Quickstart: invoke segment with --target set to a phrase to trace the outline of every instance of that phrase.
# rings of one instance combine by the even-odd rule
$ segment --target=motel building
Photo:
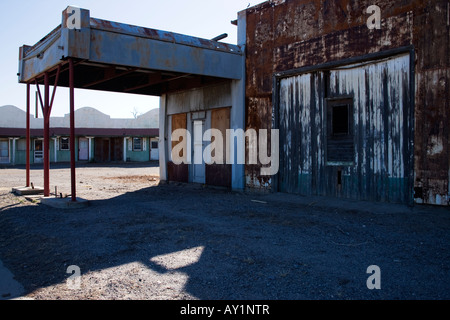
[[[147,162],[158,159],[158,109],[152,110],[134,119],[115,119],[93,108],[86,107],[76,110],[75,155],[77,162],[93,162],[97,163],[120,162]],[[0,166],[11,165],[26,165],[26,112],[14,106],[1,106],[0,111]],[[50,141],[49,146],[50,162],[55,163],[70,162],[70,147],[69,114],[62,117],[50,117]],[[36,164],[43,163],[43,119],[32,116],[30,120],[30,164]]]

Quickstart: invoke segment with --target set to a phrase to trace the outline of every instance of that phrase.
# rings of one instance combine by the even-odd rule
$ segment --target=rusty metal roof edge
[[[61,30],[61,25],[59,25],[56,27],[49,33],[35,44],[34,45],[29,47],[25,53],[24,51],[24,55],[23,59],[28,59],[32,57],[30,56],[34,56],[32,53],[41,48],[45,45],[46,47],[51,45],[52,44],[59,38],[60,38],[61,34],[59,31]],[[40,51],[45,51],[45,49],[44,49]]]
[[[190,46],[213,50],[226,52],[241,55],[243,54],[241,48],[237,45],[230,44],[201,38],[167,31],[159,30],[111,21],[94,18],[90,18],[90,27],[93,29],[135,36],[167,42],[180,44]]]

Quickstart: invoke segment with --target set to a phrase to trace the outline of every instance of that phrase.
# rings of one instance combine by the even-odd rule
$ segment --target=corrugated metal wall
[[[410,84],[410,55],[406,54],[381,61],[344,66],[329,70],[312,72],[280,79],[278,116],[280,132],[280,156],[279,191],[297,193],[307,195],[329,195],[356,199],[411,203],[413,195],[412,185],[413,123]],[[330,143],[329,136],[330,129],[327,125],[327,104],[341,97],[352,101],[350,120],[353,149],[352,161],[329,161],[332,157],[327,154],[327,143]]]

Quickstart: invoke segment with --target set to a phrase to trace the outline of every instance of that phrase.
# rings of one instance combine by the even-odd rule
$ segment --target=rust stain
[[[448,54],[450,47],[448,15],[448,0],[422,0],[376,1],[382,12],[382,30],[369,30],[365,24],[369,16],[365,11],[367,7],[374,4],[370,1],[342,0],[333,1],[307,0],[288,1],[268,1],[246,10],[247,36],[246,53],[246,127],[257,129],[265,127],[272,122],[267,117],[271,114],[272,80],[274,73],[336,61],[406,46],[414,46],[415,95],[414,168],[416,196],[417,202],[440,204],[447,204],[450,195],[449,184],[449,131],[450,125],[449,104],[450,58]],[[246,166],[246,177],[248,186],[261,185],[269,181],[258,181],[258,167]]]

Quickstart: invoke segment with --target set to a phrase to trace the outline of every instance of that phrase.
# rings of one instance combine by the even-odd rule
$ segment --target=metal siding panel
[[[141,68],[202,75],[220,77],[231,79],[239,79],[242,77],[240,65],[242,64],[242,57],[238,54],[225,52],[163,41],[116,33],[101,30],[91,29],[90,61],[95,63],[110,64]]]
[[[327,75],[319,72],[315,78],[314,85],[315,89],[314,91],[315,99],[314,110],[311,117],[313,125],[312,132],[312,146],[315,151],[315,161],[313,161],[313,185],[317,195],[324,194],[322,181],[323,177],[323,172],[321,169],[325,162],[325,146],[323,142],[326,132],[324,129],[324,124],[326,120],[323,116],[323,103],[325,96],[326,90],[318,90],[318,88],[326,88],[327,84],[326,83]]]
[[[357,199],[399,202],[408,202],[410,194],[405,156],[413,149],[405,126],[409,128],[413,124],[404,123],[405,115],[410,107],[409,100],[410,77],[409,54],[389,59],[363,64],[351,65],[331,70],[327,79],[327,72],[311,73],[281,79],[279,89],[279,115],[281,152],[280,157],[280,176],[279,187],[280,191],[298,193],[306,195],[321,194]],[[354,165],[331,166],[326,164],[326,109],[324,105],[325,91],[332,97],[343,96],[353,96],[353,105]],[[339,170],[342,174],[342,186],[337,186],[337,176]]]
[[[214,108],[222,108],[232,106],[231,91],[231,87],[230,82],[227,82],[202,88],[193,89],[174,93],[168,94],[167,99],[167,114],[169,115],[174,114],[208,110]]]
[[[402,91],[409,86],[409,54],[404,56],[352,69],[332,71],[332,87],[336,90],[331,94],[338,95],[353,94],[354,98],[355,143],[355,166],[349,172],[358,179],[350,179],[353,186],[349,186],[353,193],[349,197],[381,201],[405,202],[408,195],[405,183],[405,165],[404,152],[405,146],[408,141],[404,135],[403,125],[409,125],[403,121],[405,109],[403,96],[408,95]]]
[[[59,29],[44,41],[37,46],[29,50],[25,56],[23,56],[19,62],[20,66],[19,82],[25,83],[26,82],[32,80],[37,76],[61,63],[61,59],[64,54],[63,50],[61,48],[69,45],[64,41],[68,40],[61,37],[61,31]]]
[[[297,193],[311,193],[311,175],[311,119],[310,115],[311,99],[311,84],[312,78],[310,74],[294,77],[281,80],[280,85],[280,147],[282,151],[280,155],[280,167],[281,173],[280,190],[283,191]]]

